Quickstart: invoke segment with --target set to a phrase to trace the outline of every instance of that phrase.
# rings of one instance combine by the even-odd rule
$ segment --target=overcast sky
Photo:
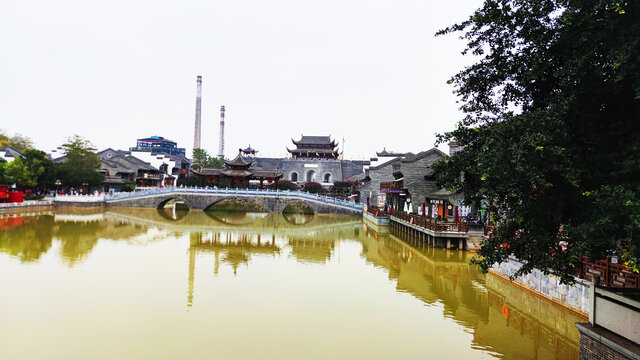
[[[137,138],[159,135],[172,139],[192,153],[194,131],[196,76],[203,75],[202,122],[202,147],[217,155],[220,105],[227,107],[225,156],[235,156],[239,147],[253,146],[264,156],[284,156],[292,138],[297,139],[302,135],[330,135],[340,142],[345,137],[345,158],[366,158],[383,149],[416,152],[434,147],[435,133],[447,131],[462,117],[447,79],[473,60],[462,56],[463,43],[454,35],[434,38],[435,31],[467,18],[482,2],[478,0],[452,1],[406,0],[338,0],[308,1],[300,0],[164,1],[4,0],[0,6],[0,128],[11,134],[18,132],[33,139],[37,147],[48,152],[63,143],[66,137],[78,133],[102,149],[108,147],[124,149],[134,146]]]

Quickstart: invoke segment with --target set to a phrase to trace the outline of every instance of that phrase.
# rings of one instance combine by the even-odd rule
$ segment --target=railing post
[[[607,255],[606,259],[605,276],[604,281],[604,285],[606,286],[610,286],[610,274],[611,260],[610,262],[611,257]]]

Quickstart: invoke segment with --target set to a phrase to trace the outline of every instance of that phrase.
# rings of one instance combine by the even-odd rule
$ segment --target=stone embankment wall
[[[584,316],[588,316],[589,310],[589,286],[590,282],[576,278],[574,286],[566,285],[560,283],[559,278],[551,275],[546,275],[541,271],[535,269],[529,274],[517,277],[513,282],[520,285],[526,289],[553,302],[566,307]],[[509,278],[524,264],[514,258],[510,258],[501,264],[494,265],[490,272],[499,276]]]
[[[89,208],[104,207],[104,201],[87,202],[85,201],[66,201],[64,202],[55,202],[55,206],[58,207],[66,207],[85,208]]]
[[[31,200],[29,201],[25,201],[21,203],[0,203],[0,213],[12,212],[17,211],[26,211],[35,209],[52,208],[54,203],[50,200]]]

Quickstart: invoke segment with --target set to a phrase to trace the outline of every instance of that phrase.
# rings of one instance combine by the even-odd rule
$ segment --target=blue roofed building
[[[137,146],[130,148],[130,151],[150,151],[153,153],[162,153],[172,155],[179,155],[186,156],[185,148],[178,148],[177,143],[168,139],[158,136],[152,136],[148,138],[137,139]]]

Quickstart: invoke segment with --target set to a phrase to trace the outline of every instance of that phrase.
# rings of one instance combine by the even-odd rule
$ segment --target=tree
[[[464,148],[463,152],[433,165],[439,185],[464,194],[467,204],[483,200],[499,220],[496,236],[484,242],[475,262],[485,270],[512,254],[526,263],[514,276],[530,272],[534,267],[559,276],[564,283],[570,283],[581,258],[601,259],[612,251],[618,251],[630,267],[634,266],[630,253],[639,256],[640,212],[640,41],[640,2],[605,0],[586,1],[512,0],[485,0],[484,4],[468,20],[440,31],[439,35],[460,32],[467,43],[464,53],[473,53],[479,60],[455,75],[450,81],[456,88],[465,116],[454,131],[439,136],[439,143],[455,139]]]
[[[29,138],[17,133],[10,137],[2,130],[0,130],[0,148],[9,147],[21,153],[25,152],[28,149],[33,149],[33,141]]]
[[[54,184],[55,178],[55,172],[53,163],[46,155],[43,151],[32,149],[28,149],[23,152],[21,156],[16,157],[15,160],[8,164],[6,168],[6,175],[10,181],[21,187],[37,187],[45,189]]]
[[[67,139],[67,142],[62,147],[65,154],[65,160],[60,164],[58,164],[57,171],[58,176],[64,186],[79,187],[86,183],[91,188],[99,188],[104,180],[104,175],[98,172],[100,168],[100,160],[95,151],[92,144],[87,140],[75,134],[73,137]]]
[[[11,183],[11,179],[6,175],[7,162],[0,162],[0,185],[7,185]]]
[[[23,153],[29,149],[33,149],[33,142],[31,139],[20,134],[14,134],[9,140],[9,146],[15,150],[21,153]]]
[[[224,162],[220,159],[216,157],[211,157],[206,150],[198,148],[193,149],[193,161],[190,167],[195,170],[199,170],[203,168],[224,168]]]

